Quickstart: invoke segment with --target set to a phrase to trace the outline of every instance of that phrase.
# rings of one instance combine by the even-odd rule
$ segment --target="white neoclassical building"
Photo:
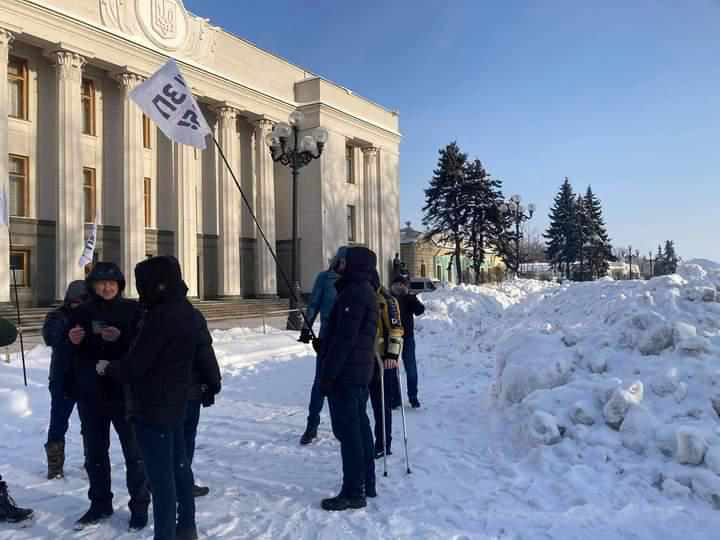
[[[323,126],[330,134],[323,155],[300,172],[299,210],[300,280],[305,292],[340,244],[364,244],[377,252],[383,277],[388,276],[393,255],[399,250],[399,115],[263,50],[186,11],[181,0],[1,0],[0,5],[0,82],[0,132],[0,188],[9,196],[11,244],[5,227],[0,228],[0,255],[11,263],[0,267],[0,302],[10,300],[12,267],[23,301],[43,306],[60,298],[68,282],[85,274],[78,262],[91,222],[98,220],[97,258],[118,262],[128,278],[128,292],[133,295],[132,268],[147,255],[174,254],[180,261],[191,295],[203,298],[273,296],[284,291],[271,256],[258,239],[256,229],[213,145],[202,151],[169,142],[128,98],[128,93],[171,57],[176,58],[244,189],[264,230],[277,249],[282,266],[288,269],[291,240],[291,184],[289,170],[273,161],[264,139],[275,123],[285,121],[296,108],[305,114],[304,131]]]

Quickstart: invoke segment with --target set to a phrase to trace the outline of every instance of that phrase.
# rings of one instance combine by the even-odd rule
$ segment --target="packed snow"
[[[421,410],[407,409],[411,475],[405,474],[400,421],[396,421],[389,478],[378,475],[378,496],[363,510],[329,514],[320,509],[319,499],[337,493],[340,477],[339,447],[331,433],[325,407],[319,441],[305,448],[297,444],[305,423],[315,360],[311,350],[288,332],[241,329],[214,332],[217,353],[223,369],[223,391],[214,407],[203,409],[194,468],[199,482],[210,486],[212,495],[198,500],[198,524],[203,538],[372,539],[654,539],[704,540],[717,537],[720,521],[720,270],[705,264],[685,264],[677,274],[644,281],[600,281],[593,283],[551,283],[520,279],[495,286],[448,287],[422,296],[428,311],[416,324]],[[17,355],[10,364],[0,363],[0,471],[19,504],[35,508],[35,523],[24,529],[0,525],[0,540],[85,538],[91,540],[152,538],[151,530],[127,534],[127,502],[121,454],[114,439],[112,455],[116,513],[109,522],[92,531],[74,532],[71,525],[88,506],[78,421],[74,416],[68,442],[65,480],[45,481],[43,447],[50,401],[46,386],[49,351],[39,346],[29,353],[29,387],[25,391]]]

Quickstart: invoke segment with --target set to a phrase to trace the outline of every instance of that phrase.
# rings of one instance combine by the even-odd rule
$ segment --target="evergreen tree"
[[[665,255],[661,245],[658,245],[658,249],[655,260],[654,267],[654,276],[661,276],[666,274],[665,267]]]
[[[679,260],[675,250],[674,242],[671,240],[667,240],[665,244],[665,250],[663,260],[664,270],[665,274],[672,274],[676,272]]]
[[[423,209],[424,213],[423,223],[428,229],[430,235],[437,235],[441,242],[453,243],[454,249],[455,266],[458,284],[462,282],[462,275],[461,254],[465,233],[466,224],[465,192],[467,155],[461,152],[456,142],[452,142],[438,152],[440,156],[429,188],[425,190],[426,203]]]
[[[584,204],[589,217],[589,236],[590,252],[588,255],[590,271],[595,278],[597,278],[607,275],[609,266],[608,262],[612,257],[612,250],[611,241],[607,232],[606,226],[604,221],[601,201],[594,193],[589,185],[584,198]]]
[[[590,254],[590,241],[591,227],[589,211],[585,204],[585,199],[579,194],[576,196],[574,209],[575,213],[575,218],[571,245],[576,246],[577,254],[576,260],[579,264],[574,279],[582,281],[586,280],[588,275]]]
[[[573,190],[567,176],[554,200],[554,204],[549,215],[550,223],[548,229],[543,235],[546,240],[546,252],[548,260],[554,267],[562,269],[565,264],[566,277],[570,275],[570,267],[578,255],[577,240],[575,197]]]

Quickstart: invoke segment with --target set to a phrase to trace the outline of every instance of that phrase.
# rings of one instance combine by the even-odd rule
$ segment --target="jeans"
[[[385,436],[383,432],[382,407],[382,400],[379,368],[376,367],[374,374],[369,386],[369,390],[375,425],[375,447],[376,451],[391,450],[392,434],[392,408],[400,404],[399,396],[398,373],[398,369],[383,369],[383,375],[385,398],[385,428],[387,435],[387,440],[384,446]]]
[[[80,415],[85,454],[85,464],[90,485],[88,496],[92,504],[111,506],[113,495],[111,488],[111,470],[109,454],[110,440],[110,425],[113,425],[121,444],[126,466],[126,481],[130,499],[129,505],[131,512],[146,513],[150,500],[145,471],[145,467],[133,427],[127,421],[123,410],[108,413],[100,408],[96,402],[81,400],[78,404],[78,411]]]
[[[340,443],[342,460],[343,478],[341,495],[348,497],[359,497],[364,496],[365,488],[375,485],[375,477],[373,443],[369,420],[366,411],[368,396],[368,388],[364,385],[345,384],[338,382],[328,400],[330,411],[333,433]]]
[[[145,459],[146,470],[152,489],[154,525],[154,540],[175,540],[176,528],[195,528],[195,504],[192,491],[193,483],[192,471],[187,460],[183,420],[172,426],[151,425],[136,419],[135,424],[138,441]]]
[[[403,363],[407,377],[407,391],[409,399],[413,400],[418,398],[418,376],[415,348],[415,340],[414,336],[408,336],[404,338],[404,344],[402,354]]]
[[[65,397],[64,387],[61,381],[51,380],[49,388],[51,399],[50,422],[47,443],[63,442],[69,427],[69,420],[75,406],[75,401]]]
[[[320,360],[316,356],[316,366],[315,375],[311,391],[311,394],[309,406],[309,413],[307,421],[307,428],[316,430],[320,423],[320,414],[323,408],[325,398],[320,390]]]
[[[197,429],[199,422],[201,407],[201,400],[189,400],[187,406],[184,424],[184,435],[186,450],[186,456],[189,464],[192,465],[195,451],[195,444],[197,433]]]

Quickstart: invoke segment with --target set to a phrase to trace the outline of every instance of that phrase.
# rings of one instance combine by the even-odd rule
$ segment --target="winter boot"
[[[377,493],[375,483],[366,483],[365,488],[365,496],[368,498],[373,498],[377,497]]]
[[[18,523],[31,518],[33,514],[33,510],[29,509],[19,508],[11,496],[9,495],[6,483],[0,480],[0,522]]]
[[[409,402],[412,408],[419,408],[422,406],[416,397],[409,399]]]
[[[321,507],[327,511],[342,511],[350,509],[358,509],[363,508],[367,505],[365,496],[355,497],[346,497],[342,494],[335,497],[321,500]]]
[[[198,535],[196,527],[182,528],[178,527],[176,530],[176,540],[198,540]]]
[[[89,510],[76,522],[75,527],[76,530],[81,530],[87,527],[95,525],[112,516],[113,512],[112,504],[105,504],[91,503]]]
[[[300,440],[300,445],[306,445],[310,444],[313,440],[317,438],[317,429],[310,426],[308,426],[305,431]]]
[[[48,468],[47,479],[51,480],[54,479],[59,479],[64,477],[65,445],[64,441],[48,442],[45,446]]]
[[[193,496],[195,498],[207,496],[208,495],[210,491],[209,487],[194,485],[193,486],[192,490]]]
[[[132,511],[129,523],[129,531],[134,532],[139,531],[143,529],[147,526],[148,522],[148,515],[147,510],[143,511]]]

